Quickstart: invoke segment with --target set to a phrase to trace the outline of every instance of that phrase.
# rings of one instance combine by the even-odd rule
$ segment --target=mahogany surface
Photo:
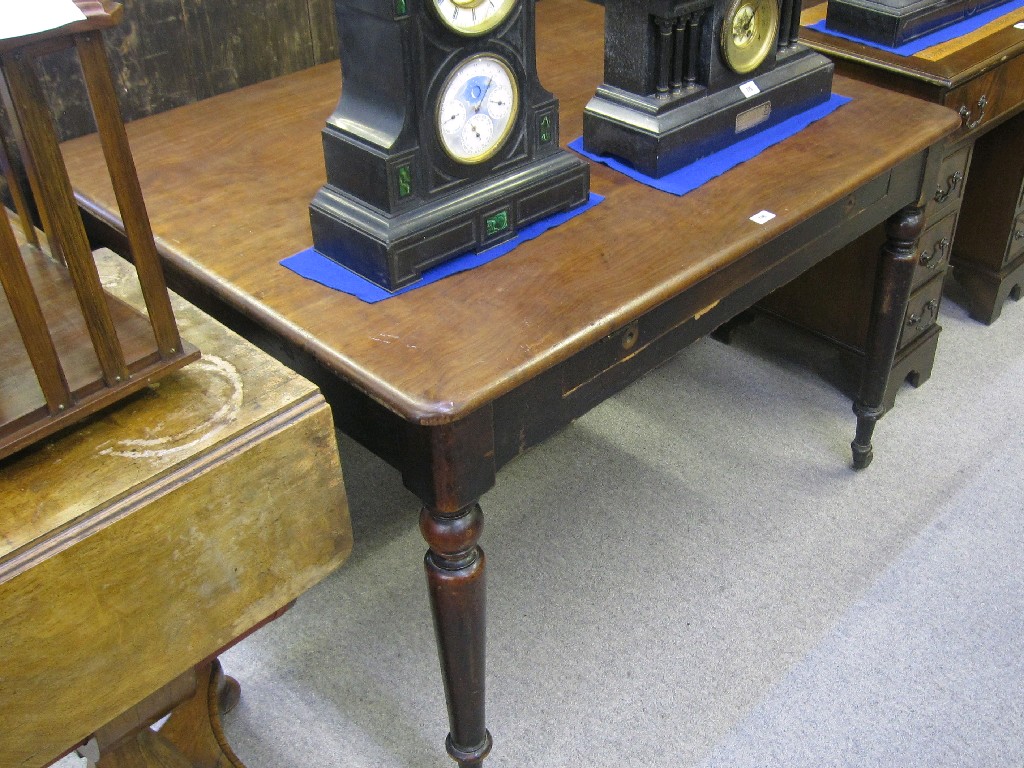
[[[1024,166],[1020,161],[1020,116],[1024,111],[1024,34],[1013,25],[1024,21],[1024,10],[1015,10],[967,35],[910,56],[900,56],[804,27],[801,31],[801,40],[836,60],[836,72],[949,107],[962,114],[961,128],[951,137],[947,157],[962,150],[973,154],[963,171],[962,208],[951,239],[951,270],[963,289],[956,298],[964,304],[973,318],[988,324],[997,319],[1007,296],[1018,297],[1024,284],[1024,255],[1020,251],[1024,180]],[[814,308],[814,297],[830,291],[824,281],[816,280],[804,289],[795,286],[788,298],[805,306],[797,321],[830,338],[828,308]],[[806,8],[801,18],[806,25],[825,17],[825,3]]]
[[[910,290],[906,238],[918,232],[925,188],[935,183],[939,142],[960,123],[952,111],[839,77],[834,90],[854,99],[831,116],[682,198],[656,192],[602,166],[592,167],[592,189],[606,199],[594,209],[488,265],[372,306],[293,275],[277,261],[311,245],[307,206],[325,177],[319,131],[336,103],[340,85],[337,65],[324,65],[137,121],[128,129],[162,256],[174,287],[317,382],[333,405],[338,425],[400,469],[406,485],[424,501],[420,527],[430,548],[426,566],[450,715],[449,753],[465,766],[481,764],[491,745],[484,724],[484,558],[477,543],[484,521],[477,500],[494,482],[496,469],[669,357],[879,222],[891,219],[891,236],[879,291],[874,367],[858,401],[860,465],[870,460],[870,431],[881,412],[882,390]],[[538,5],[538,55],[541,80],[561,100],[562,138],[579,136],[583,106],[602,79],[602,8],[577,0],[546,0]],[[100,160],[95,141],[85,136],[63,146],[94,236],[116,246],[119,231],[108,188],[90,172]],[[748,219],[764,209],[777,216],[762,226]]]
[[[921,91],[928,87],[949,91],[997,67],[1008,59],[1014,58],[1024,52],[1024,36],[1010,24],[989,34],[971,39],[967,45],[950,44],[942,58],[914,56],[902,56],[804,27],[800,32],[800,40],[835,58],[841,63],[858,63],[870,66],[881,72],[896,75],[910,87],[915,81]],[[805,25],[825,17],[826,3],[812,3],[801,16]]]
[[[323,65],[131,123],[129,134],[160,248],[168,267],[301,349],[409,421],[426,424],[454,421],[502,395],[796,225],[938,139],[956,124],[948,110],[912,105],[899,96],[844,79],[834,89],[855,99],[831,119],[805,130],[798,142],[786,142],[682,198],[655,192],[605,168],[594,166],[592,189],[608,199],[591,212],[481,268],[373,306],[292,275],[276,262],[311,245],[306,207],[324,178],[319,132],[341,89],[336,65]],[[600,8],[556,0],[541,7],[540,58],[545,84],[560,97],[564,137],[580,135],[582,108],[601,78]],[[107,185],[92,173],[101,161],[94,138],[84,137],[64,144],[66,160],[87,208],[103,215],[114,207]],[[593,26],[591,35],[559,31],[557,11],[568,5]],[[765,208],[778,215],[762,227],[747,218]],[[560,39],[559,57],[545,57],[543,40]],[[443,307],[445,323],[424,323]],[[896,127],[887,116],[899,113],[905,117]],[[469,364],[436,367],[444,360]]]

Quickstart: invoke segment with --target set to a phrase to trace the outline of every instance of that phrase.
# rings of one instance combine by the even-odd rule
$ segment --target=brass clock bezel
[[[486,34],[500,25],[509,17],[519,0],[426,0],[432,7],[439,20],[450,30],[462,36],[474,37]],[[447,7],[453,6],[460,11],[467,10],[472,11],[486,3],[493,5],[497,4],[497,11],[479,23],[475,23],[471,17],[469,24],[461,23],[458,18],[461,13],[455,18],[449,18],[447,14],[442,12],[440,5]]]
[[[776,44],[780,21],[779,5],[775,0],[732,0],[723,17],[721,32],[721,46],[722,56],[727,66],[738,74],[746,74],[755,70],[764,62]],[[753,46],[737,42],[736,25],[738,17],[744,9],[752,9],[752,15],[757,25],[753,30],[756,35],[760,35],[759,42]]]
[[[434,106],[434,131],[441,148],[449,159],[460,165],[478,165],[491,159],[504,147],[518,121],[521,108],[520,85],[514,68],[501,56],[493,52],[487,51],[468,56],[453,66],[445,77],[437,93]],[[441,125],[441,108],[444,101],[444,96],[455,77],[471,63],[481,59],[490,59],[500,66],[506,73],[512,92],[513,101],[509,114],[509,118],[500,134],[486,151],[478,155],[468,156],[456,156],[444,140]]]

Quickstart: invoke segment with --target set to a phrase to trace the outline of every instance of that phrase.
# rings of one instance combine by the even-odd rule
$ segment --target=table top
[[[6,764],[31,768],[48,764],[149,695],[285,607],[342,563],[352,547],[351,530],[330,409],[315,386],[175,296],[173,307],[183,335],[203,348],[203,359],[158,381],[124,402],[0,462],[0,613],[5,619],[0,645],[0,747]],[[108,250],[96,258],[106,290],[138,306],[142,301],[132,267]]]
[[[830,56],[865,64],[945,89],[952,89],[1024,53],[1024,32],[1013,25],[1024,20],[1024,8],[1013,11],[980,28],[972,33],[924,50],[914,56],[901,56],[866,45],[805,27],[826,18],[827,1],[804,8],[800,19],[804,27],[800,33],[801,41]]]
[[[321,398],[316,387],[178,299],[174,305],[183,327],[190,328],[189,340],[202,345],[206,358],[117,409],[107,411],[84,427],[47,440],[36,450],[25,451],[1,462],[3,492],[0,501],[0,582],[23,567],[21,555],[37,557],[48,549],[47,541],[58,538],[108,505],[111,499],[124,498],[154,484],[218,446],[225,439],[252,431],[282,412]],[[133,271],[107,251],[96,259],[105,287],[123,292]],[[227,355],[230,365],[219,362]]]
[[[279,266],[278,261],[311,245],[307,205],[325,179],[320,132],[340,93],[340,68],[331,63],[130,123],[128,132],[159,247],[171,270],[196,283],[408,421],[429,425],[453,422],[520,385],[837,202],[858,187],[943,138],[960,122],[952,111],[862,83],[837,77],[834,90],[854,100],[797,135],[682,198],[655,191],[602,166],[592,166],[592,190],[607,199],[593,210],[484,266],[372,306],[299,277]],[[538,5],[538,65],[542,82],[560,98],[562,142],[581,134],[582,109],[603,77],[603,8],[580,0],[546,0]],[[64,144],[67,166],[85,207],[107,218],[116,207],[101,174],[102,155],[94,136]],[[758,226],[748,218],[765,209],[777,217]]]

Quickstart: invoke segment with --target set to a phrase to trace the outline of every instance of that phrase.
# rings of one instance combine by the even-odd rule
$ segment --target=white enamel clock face
[[[508,65],[495,55],[479,54],[462,62],[450,73],[441,90],[436,119],[438,136],[445,151],[455,161],[466,164],[480,163],[492,157],[504,144],[515,122],[519,108],[519,92],[515,77]]]
[[[492,30],[506,18],[514,7],[517,0],[433,0],[434,6],[441,20],[454,31],[467,35],[480,35]]]

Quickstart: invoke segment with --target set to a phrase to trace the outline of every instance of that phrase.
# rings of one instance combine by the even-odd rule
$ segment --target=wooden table
[[[651,190],[603,167],[593,167],[592,189],[607,198],[595,209],[483,267],[372,306],[296,277],[277,265],[278,260],[311,244],[306,206],[324,179],[319,131],[338,99],[338,68],[323,66],[135,122],[129,133],[170,280],[321,385],[340,427],[399,469],[408,488],[422,499],[421,530],[429,545],[426,568],[450,713],[449,752],[463,765],[478,765],[491,747],[484,720],[485,557],[477,544],[484,523],[478,500],[493,485],[497,469],[878,222],[890,218],[890,237],[880,273],[878,314],[864,388],[858,401],[857,462],[868,463],[872,427],[882,412],[882,390],[907,298],[924,196],[934,182],[939,154],[934,149],[959,122],[951,111],[841,78],[835,88],[854,100],[807,130],[681,199]],[[538,5],[541,79],[562,99],[562,137],[580,135],[583,106],[602,78],[602,8],[576,0],[546,0]],[[96,235],[118,241],[110,193],[89,174],[100,158],[94,141],[84,137],[64,147]],[[749,220],[762,209],[777,215],[763,226]]]
[[[215,738],[218,713],[207,701],[220,683],[215,658],[219,651],[288,605],[343,561],[351,549],[351,533],[330,409],[314,386],[181,300],[173,305],[183,336],[202,348],[204,358],[94,418],[0,463],[0,652],[0,754],[4,765],[44,766],[83,743],[102,768],[148,765],[242,765]],[[135,271],[109,251],[98,260],[106,290],[139,303],[142,297],[127,290]],[[143,728],[181,702],[159,734]]]
[[[1024,21],[1024,9],[1009,13],[971,34],[906,58],[804,27],[800,39],[834,59],[838,73],[950,107],[962,115],[961,128],[950,138],[938,196],[950,190],[929,215],[929,231],[922,239],[922,257],[933,276],[942,273],[949,262],[971,316],[988,324],[997,319],[1008,296],[1019,298],[1024,280],[1024,45],[1024,30],[1013,25]],[[846,292],[844,304],[865,303],[863,297],[871,291],[853,270],[833,268],[819,275],[792,289],[787,297],[791,318],[847,345],[858,346],[853,334],[844,335],[835,328],[834,310],[815,302],[814,296]],[[809,25],[825,17],[827,5],[821,4],[805,9],[802,22]],[[930,370],[930,356],[900,369],[905,373]],[[937,289],[920,303],[932,301],[937,311],[939,295]],[[866,250],[877,244],[878,236],[863,243]],[[962,198],[957,220],[955,203]],[[916,335],[925,333],[919,322]],[[899,357],[907,356],[902,348]]]

